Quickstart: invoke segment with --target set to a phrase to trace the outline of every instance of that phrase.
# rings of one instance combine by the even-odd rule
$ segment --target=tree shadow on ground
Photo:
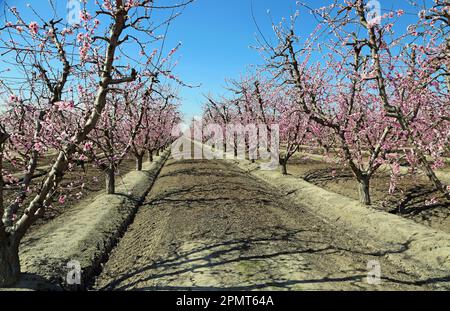
[[[385,263],[385,256],[409,251],[412,240],[399,244],[386,245],[381,249],[372,248],[342,236],[331,234],[316,220],[306,214],[284,216],[272,210],[283,209],[279,193],[257,180],[250,179],[247,173],[233,169],[220,172],[221,164],[209,163],[203,167],[198,165],[200,161],[191,161],[189,165],[172,166],[164,171],[159,179],[156,193],[149,195],[147,208],[141,217],[141,221],[122,246],[121,254],[106,267],[98,288],[102,290],[249,290],[268,289],[291,290],[305,289],[328,290],[350,289],[361,290],[386,289],[383,287],[374,287],[366,282],[368,260],[379,260]],[[412,288],[444,282],[446,278],[420,278],[411,274],[395,271],[396,267],[383,270],[382,281],[389,288]],[[155,226],[153,208],[159,211],[167,225]],[[231,214],[229,221],[217,221],[214,217]],[[153,235],[143,241],[142,236],[148,233]],[[187,212],[190,202],[195,210]],[[265,201],[269,204],[268,208],[263,207]],[[136,253],[130,254],[134,249],[140,249]],[[241,212],[244,206],[248,214]],[[294,217],[291,221],[284,218]],[[199,225],[191,225],[192,221]],[[233,184],[240,181],[240,185]]]
[[[326,183],[338,180],[346,180],[353,179],[354,177],[351,171],[347,169],[329,168],[320,169],[314,170],[307,172],[303,179],[308,182],[312,183],[316,185],[325,185]]]
[[[426,223],[435,219],[432,218],[442,219],[444,222],[450,215],[450,201],[443,198],[441,193],[434,189],[432,185],[425,183],[415,184],[412,182],[405,182],[401,187],[403,190],[388,196],[381,194],[385,186],[386,188],[385,193],[389,185],[389,174],[385,172],[378,172],[376,176],[379,180],[375,180],[371,190],[373,195],[378,201],[374,202],[374,206],[386,212],[407,218],[412,218]],[[328,189],[329,184],[338,183],[344,183],[354,180],[354,176],[349,169],[326,168],[308,171],[303,179],[313,184]],[[432,198],[441,198],[434,202]],[[349,195],[344,192],[343,195]],[[355,187],[355,194],[357,190]]]
[[[99,290],[252,290],[267,289],[294,290],[300,286],[314,286],[320,290],[340,289],[331,284],[347,283],[354,289],[367,290],[367,269],[348,269],[344,266],[339,273],[324,271],[318,275],[303,257],[309,254],[321,254],[325,256],[334,254],[347,253],[357,254],[372,257],[404,252],[409,248],[409,242],[393,249],[376,252],[366,252],[362,250],[352,250],[328,244],[308,238],[301,238],[304,234],[308,237],[311,232],[301,230],[291,231],[281,228],[268,228],[265,233],[267,237],[244,237],[211,244],[201,243],[188,250],[183,250],[183,245],[179,242],[171,246],[171,251],[161,259],[152,262],[139,268],[124,274],[104,286]],[[443,282],[450,281],[450,276],[446,278],[434,278],[415,280],[412,276],[410,280],[402,280],[393,278],[388,275],[382,277],[382,282],[405,285],[420,286]],[[176,280],[188,278],[193,283],[188,285],[179,284]],[[218,279],[211,286],[207,285],[210,277]]]
[[[36,274],[30,273],[21,273],[19,282],[14,285],[14,290],[31,291],[62,291],[63,289],[55,282],[51,282],[50,280]]]
[[[435,203],[429,200],[430,196],[434,195],[438,197],[440,194],[434,189],[420,185],[413,187],[404,194],[404,198],[400,202],[396,201],[396,208],[388,212],[393,214],[411,216],[415,216],[424,212],[435,209],[448,209],[450,206],[450,202],[442,200]]]

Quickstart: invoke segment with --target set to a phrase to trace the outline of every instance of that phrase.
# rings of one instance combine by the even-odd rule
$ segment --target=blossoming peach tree
[[[50,205],[65,173],[91,146],[88,139],[106,115],[114,117],[124,110],[124,100],[108,103],[120,96],[111,91],[127,83],[135,83],[142,75],[149,75],[147,67],[140,66],[151,58],[150,46],[165,38],[156,34],[157,29],[169,24],[177,15],[176,10],[188,4],[189,0],[176,4],[157,5],[154,0],[105,0],[95,2],[95,13],[89,13],[87,1],[83,1],[80,13],[80,22],[70,25],[62,19],[48,18],[29,7],[36,16],[35,21],[26,21],[17,8],[10,7],[4,25],[0,27],[0,47],[2,55],[0,90],[3,103],[0,119],[0,168],[2,173],[0,183],[0,287],[10,286],[18,281],[20,273],[18,250],[20,242],[32,224],[43,215]],[[42,174],[38,168],[39,162],[50,153],[55,153],[54,160]],[[172,13],[156,23],[153,20],[153,10],[167,10]],[[124,54],[124,50],[140,50],[139,60]],[[39,183],[34,182],[39,174],[41,178]],[[137,131],[130,130],[127,135],[133,135]],[[94,79],[95,83],[84,83]]]
[[[314,134],[321,142],[327,138],[322,135],[332,135],[341,162],[350,168],[359,185],[360,202],[370,204],[370,180],[382,165],[390,165],[393,171],[391,191],[395,190],[395,183],[400,172],[400,165],[403,159],[407,160],[411,168],[417,167],[424,171],[436,188],[448,199],[448,189],[436,176],[434,170],[442,165],[442,159],[448,151],[449,135],[448,129],[449,97],[445,84],[448,78],[447,67],[449,56],[447,52],[448,37],[444,36],[448,27],[448,6],[439,1],[430,9],[424,12],[422,23],[409,28],[410,32],[395,37],[396,23],[403,14],[404,10],[394,11],[369,19],[368,2],[361,0],[348,1],[336,1],[330,5],[316,10],[306,7],[320,23],[311,35],[304,37],[296,35],[295,22],[301,16],[299,11],[289,19],[290,25],[284,22],[272,25],[279,45],[272,46],[262,37],[260,50],[266,57],[266,68],[275,81],[290,88],[294,94],[291,111],[300,113],[307,119],[310,128],[315,128]],[[421,45],[416,38],[419,33],[414,28],[426,28],[420,34],[427,39]],[[303,10],[304,4],[298,3]]]

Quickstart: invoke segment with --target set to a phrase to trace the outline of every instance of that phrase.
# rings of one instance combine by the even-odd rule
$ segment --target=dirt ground
[[[371,181],[371,194],[373,206],[371,207],[387,212],[398,215],[435,229],[450,233],[450,203],[444,199],[438,191],[434,191],[432,186],[428,179],[421,175],[406,175],[401,178],[398,183],[397,190],[391,195],[388,194],[390,180],[390,176],[389,172],[380,170]],[[299,156],[288,163],[288,173],[330,191],[358,200],[357,184],[350,170],[344,168],[339,164],[328,163],[314,159],[307,156]]]
[[[142,171],[133,171],[125,175],[117,187],[116,195],[97,194],[91,201],[87,199],[81,201],[71,208],[65,211],[64,215],[35,228],[21,241],[20,252],[22,279],[16,288],[28,288],[38,290],[44,290],[75,289],[66,283],[68,261],[78,261],[82,270],[82,284],[76,289],[83,289],[89,286],[94,277],[101,268],[101,264],[107,259],[108,255],[132,221],[138,207],[145,198],[166,159],[167,153],[165,157],[157,157],[153,163],[145,163]]]
[[[37,220],[33,227],[36,228],[41,226],[50,220],[54,219],[72,208],[82,200],[88,203],[92,202],[97,195],[105,190],[105,175],[100,169],[90,164],[85,164],[85,170],[76,165],[72,170],[67,171],[58,191],[54,194],[53,203],[46,211],[43,217]],[[122,177],[127,173],[135,169],[135,161],[131,158],[126,158],[121,164],[117,173],[116,182],[120,187]],[[44,168],[43,171],[46,171],[53,162],[55,155],[51,154],[41,158],[37,168]],[[16,189],[14,187],[5,191],[5,197],[6,201],[10,200],[14,197]],[[33,195],[29,195],[19,211],[19,217],[29,202],[33,199]],[[37,186],[43,181],[44,177],[34,178],[32,185]],[[65,195],[65,201],[62,205],[58,200],[61,195]]]
[[[50,219],[52,219],[79,203],[80,199],[76,195],[77,193],[82,192],[81,199],[85,199],[91,201],[100,193],[106,192],[105,188],[106,186],[105,175],[103,171],[96,167],[87,163],[85,172],[81,167],[76,167],[73,171],[69,171],[62,182],[61,187],[65,189],[55,196],[55,201],[52,209],[48,210],[45,217],[41,221],[46,222]],[[116,187],[120,187],[123,181],[123,177],[128,173],[135,170],[135,160],[132,158],[125,158],[119,167],[116,178]],[[64,194],[67,196],[64,204],[61,204],[57,201],[59,196]],[[72,184],[79,186],[67,191],[67,185]],[[83,188],[81,188],[80,184],[84,184]]]
[[[279,192],[225,161],[171,160],[165,166],[143,205],[138,212],[133,223],[110,256],[93,288],[97,290],[200,290],[428,290],[440,288],[436,280],[419,280],[414,276],[406,273],[385,259],[384,254],[350,237],[340,229],[326,223],[309,213],[298,204],[294,205],[280,196]],[[379,285],[367,283],[368,263],[373,260],[379,261],[382,280]]]

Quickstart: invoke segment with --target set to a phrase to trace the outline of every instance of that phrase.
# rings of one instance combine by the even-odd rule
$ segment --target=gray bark
[[[20,263],[18,253],[18,248],[17,243],[12,242],[8,237],[4,239],[0,239],[0,287],[10,287],[14,285],[19,281],[20,273]]]
[[[142,171],[143,167],[143,155],[139,155],[137,156],[136,157],[136,170],[138,171]]]
[[[370,190],[370,179],[368,176],[364,176],[358,180],[358,185],[359,197],[360,203],[364,204],[365,205],[371,205]]]
[[[110,167],[106,172],[106,189],[108,194],[115,194],[115,169],[112,167]]]

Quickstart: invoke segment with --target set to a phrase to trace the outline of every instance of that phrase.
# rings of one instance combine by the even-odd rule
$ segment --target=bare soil
[[[294,204],[280,195],[280,191],[262,182],[226,161],[170,160],[163,169],[147,198],[146,203],[139,210],[132,224],[110,256],[93,288],[97,290],[303,290],[429,290],[439,288],[436,279],[421,280],[388,261],[383,253],[351,237],[341,229],[323,221],[312,214],[298,202]],[[381,266],[382,284],[371,284],[367,282],[368,262],[376,259]]]
[[[89,163],[85,163],[85,170],[79,166],[75,166],[72,170],[67,171],[63,180],[60,185],[59,189],[54,195],[53,200],[53,204],[47,208],[45,214],[33,224],[33,229],[41,226],[51,220],[57,217],[71,209],[82,201],[88,204],[92,202],[97,195],[105,192],[105,175],[103,171]],[[133,158],[126,158],[121,164],[118,170],[116,180],[117,186],[121,185],[123,176],[135,169],[135,162]],[[38,164],[38,171],[48,171],[56,155],[49,154],[48,156],[41,158]],[[5,201],[14,199],[17,189],[13,188],[5,192]],[[18,218],[25,208],[34,197],[33,194],[29,195],[19,211]],[[32,186],[38,186],[46,176],[33,179]],[[61,195],[65,195],[65,201],[62,205],[58,200]],[[18,177],[22,177],[20,174]],[[9,169],[12,170],[11,166]]]
[[[414,175],[404,175],[398,182],[397,189],[394,194],[389,194],[390,174],[386,171],[380,170],[371,181],[371,187],[372,207],[386,212],[398,215],[435,229],[450,233],[450,202],[444,199],[440,193],[434,189],[432,185],[428,179],[422,175],[418,174]],[[349,168],[344,168],[339,164],[329,163],[313,159],[309,156],[300,156],[288,162],[288,173],[293,176],[300,178],[325,189],[357,200],[359,199],[358,195],[357,184]],[[441,172],[447,172],[448,168],[444,168]]]
[[[142,172],[134,171],[127,174],[118,182],[116,195],[98,194],[91,199],[85,199],[66,211],[63,216],[36,227],[30,233],[26,235],[20,246],[21,271],[23,272],[18,288],[28,288],[36,290],[84,289],[89,286],[95,274],[101,270],[101,263],[107,260],[109,253],[125,231],[132,220],[138,207],[142,203],[151,187],[167,157],[167,153],[162,157],[156,157],[154,163],[145,163]],[[80,265],[82,282],[81,286],[68,285],[66,281],[67,271],[67,264],[71,261],[77,261]]]

